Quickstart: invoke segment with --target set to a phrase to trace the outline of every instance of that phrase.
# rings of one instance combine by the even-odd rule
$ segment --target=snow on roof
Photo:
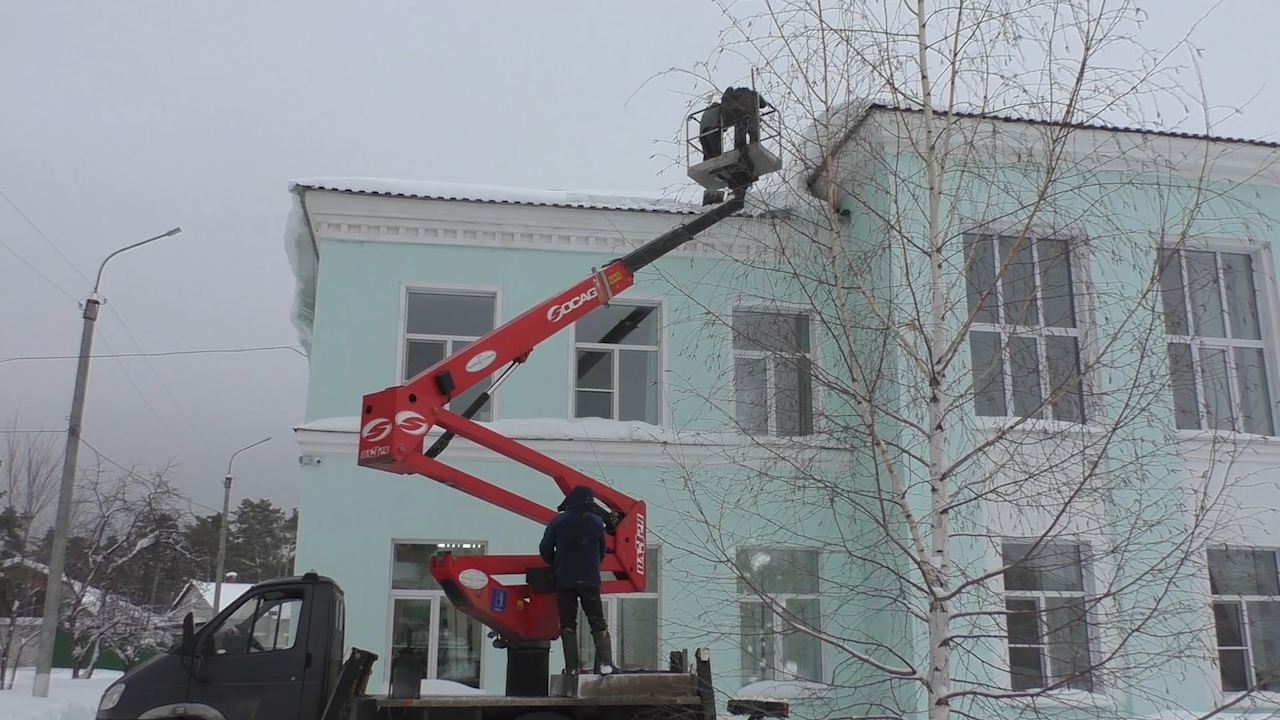
[[[216,587],[216,583],[211,581],[199,581],[193,580],[189,582],[199,592],[206,603],[217,612],[228,606],[254,585],[250,583],[231,583],[223,582],[219,606],[214,609],[214,602]]]
[[[72,592],[79,596],[84,609],[96,613],[102,605],[104,600],[109,598],[115,601],[122,601],[121,596],[111,595],[92,585],[87,585],[71,578],[64,573],[63,576],[64,582],[72,588]],[[23,566],[47,577],[49,573],[49,566],[29,559],[11,558],[0,563],[0,568],[6,568],[16,566]]]
[[[177,609],[184,598],[192,591],[197,592],[209,607],[213,608],[216,589],[216,583],[211,581],[190,580],[171,605],[170,612]],[[214,608],[214,612],[219,611],[233,602],[248,590],[253,587],[253,583],[233,583],[223,582],[222,587],[219,608]]]
[[[699,213],[699,207],[691,199],[622,191],[594,191],[544,190],[491,185],[478,185],[446,182],[352,177],[322,177],[293,180],[290,185],[291,192],[301,189],[309,189],[427,199],[597,209],[692,214]]]

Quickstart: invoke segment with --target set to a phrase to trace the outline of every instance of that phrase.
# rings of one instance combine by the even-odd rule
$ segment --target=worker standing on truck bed
[[[576,674],[580,668],[577,635],[577,612],[580,603],[591,630],[595,648],[595,670],[603,675],[613,673],[610,641],[600,593],[601,581],[600,566],[606,555],[605,523],[596,511],[594,493],[587,486],[574,486],[557,509],[561,512],[549,522],[539,547],[539,552],[543,560],[552,566],[555,580],[561,637],[566,661],[566,672]]]

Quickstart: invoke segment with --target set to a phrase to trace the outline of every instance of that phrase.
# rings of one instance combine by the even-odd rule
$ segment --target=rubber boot
[[[610,636],[607,630],[592,633],[595,647],[595,655],[594,668],[596,672],[602,675],[607,675],[613,673],[615,669],[612,663]]]
[[[579,646],[576,630],[571,629],[561,628],[561,636],[566,666],[564,672],[566,674],[576,674],[580,673]]]

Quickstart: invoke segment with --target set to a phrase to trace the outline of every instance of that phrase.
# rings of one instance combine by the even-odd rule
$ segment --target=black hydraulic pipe
[[[621,261],[628,270],[634,273],[688,242],[700,233],[742,209],[745,204],[745,192],[740,192],[722,204],[687,223],[673,229],[624,256]]]

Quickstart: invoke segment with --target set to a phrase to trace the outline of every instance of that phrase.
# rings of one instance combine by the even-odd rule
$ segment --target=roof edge
[[[592,191],[543,189],[385,178],[343,177],[315,177],[291,180],[289,190],[297,194],[299,190],[319,190],[352,194],[459,202],[555,207],[684,215],[698,214],[701,206],[691,198],[624,191]]]

